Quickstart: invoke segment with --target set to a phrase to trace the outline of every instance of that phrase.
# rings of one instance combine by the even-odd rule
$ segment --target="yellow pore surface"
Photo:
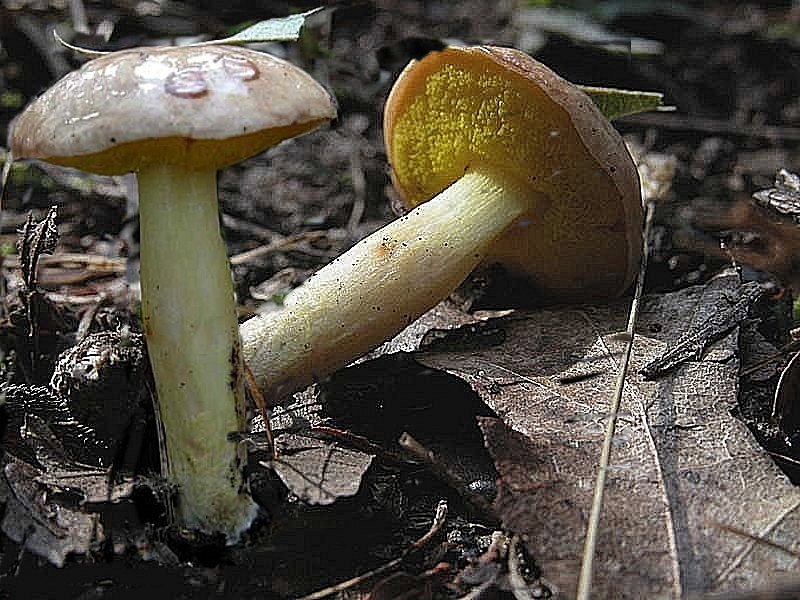
[[[504,263],[512,272],[533,278],[543,292],[569,296],[573,290],[595,287],[599,294],[615,293],[627,268],[627,245],[624,238],[625,217],[618,191],[609,174],[588,151],[577,132],[569,113],[553,101],[535,82],[496,63],[491,57],[473,56],[467,66],[462,66],[458,54],[462,52],[452,50],[430,55],[410,69],[405,90],[398,96],[391,131],[387,131],[394,181],[410,207],[430,199],[473,168],[512,178],[529,190],[529,213],[499,241],[491,258]]]

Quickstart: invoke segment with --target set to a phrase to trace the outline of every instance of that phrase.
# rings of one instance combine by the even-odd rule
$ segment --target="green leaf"
[[[587,94],[607,119],[612,120],[624,116],[644,112],[658,110],[672,110],[673,107],[663,106],[663,94],[656,92],[650,92],[626,90],[610,88],[578,85],[577,87]]]
[[[324,7],[319,7],[309,11],[292,15],[282,18],[270,19],[259,22],[229,37],[200,43],[202,45],[225,45],[267,42],[295,41],[299,39],[301,30],[307,17],[321,11]]]
[[[270,19],[259,22],[229,37],[192,44],[197,46],[208,45],[239,45],[251,43],[291,41],[299,40],[301,29],[305,23],[306,18],[322,10],[325,7],[319,7],[312,10],[282,18]],[[56,41],[68,49],[91,58],[95,58],[111,53],[84,48],[68,43],[56,31],[52,30]]]

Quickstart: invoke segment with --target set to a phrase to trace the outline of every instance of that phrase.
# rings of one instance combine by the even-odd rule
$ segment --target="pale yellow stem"
[[[330,374],[394,335],[450,294],[484,258],[493,241],[526,211],[528,205],[513,183],[491,173],[470,172],[434,198],[364,239],[289,294],[281,310],[248,320],[240,327],[245,360],[263,389],[268,403],[277,404],[295,391]]]
[[[242,461],[238,455],[236,444],[228,439],[229,433],[244,430],[244,398],[241,355],[233,288],[225,245],[220,234],[215,172],[186,171],[170,166],[155,166],[138,173],[140,202],[142,311],[149,355],[156,383],[159,413],[166,443],[169,477],[178,487],[176,510],[181,525],[213,533],[222,532],[233,542],[251,522],[256,512],[255,504],[242,489]]]

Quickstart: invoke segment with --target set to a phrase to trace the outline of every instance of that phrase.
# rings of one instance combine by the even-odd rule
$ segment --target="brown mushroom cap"
[[[217,169],[247,158],[284,139],[310,131],[336,116],[332,97],[304,71],[271,55],[240,47],[201,45],[178,47],[143,47],[103,55],[64,77],[27,108],[14,123],[10,144],[13,158],[41,160],[103,174],[120,174],[141,169],[149,164],[164,163],[199,169]]]
[[[457,48],[453,47],[411,63],[400,76],[387,101],[384,124],[387,152],[395,185],[409,208],[428,200],[473,169],[488,170],[526,189],[531,209],[494,244],[488,262],[501,262],[514,274],[529,278],[538,290],[547,297],[569,299],[620,294],[632,283],[640,262],[642,213],[637,170],[620,136],[583,92],[526,54],[513,49],[492,47]]]

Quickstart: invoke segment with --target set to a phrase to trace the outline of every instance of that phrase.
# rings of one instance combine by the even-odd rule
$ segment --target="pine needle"
[[[610,454],[625,382],[631,358],[635,332],[635,326],[639,311],[643,289],[649,251],[649,240],[654,210],[654,201],[647,201],[646,207],[643,257],[637,279],[635,294],[630,308],[626,332],[627,342],[618,374],[610,410],[598,468],[592,506],[586,536],[576,600],[589,600],[592,586],[594,559],[596,551],[598,530],[603,507],[606,477],[610,460]]]

